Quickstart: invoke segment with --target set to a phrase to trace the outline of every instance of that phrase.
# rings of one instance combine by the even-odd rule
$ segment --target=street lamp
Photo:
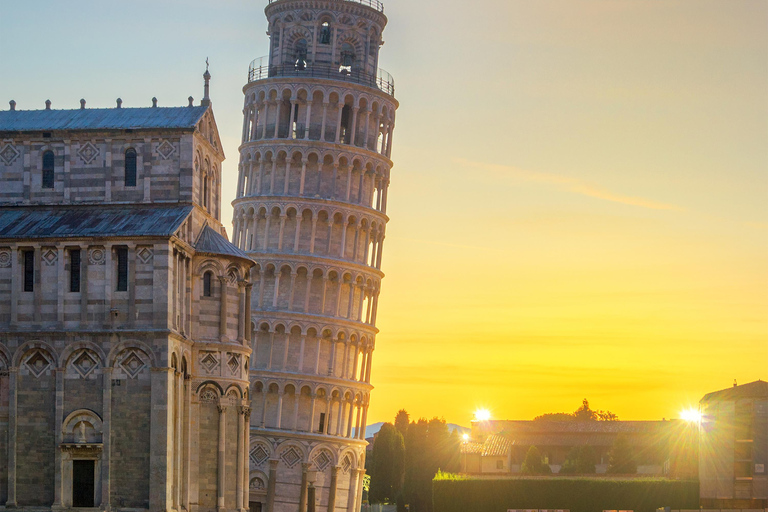
[[[315,482],[317,475],[317,471],[307,471],[308,491],[308,507],[307,512],[316,512],[316,503],[314,482]]]

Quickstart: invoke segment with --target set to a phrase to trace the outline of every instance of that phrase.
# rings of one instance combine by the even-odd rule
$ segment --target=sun
[[[474,415],[476,420],[479,421],[487,421],[491,419],[491,412],[487,409],[479,409],[475,411]]]
[[[699,410],[692,408],[688,408],[680,412],[680,418],[685,421],[693,423],[699,423],[701,420],[701,414]]]

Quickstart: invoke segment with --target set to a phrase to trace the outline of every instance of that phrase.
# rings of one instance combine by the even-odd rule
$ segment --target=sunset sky
[[[594,408],[611,410],[622,419],[670,419],[708,392],[768,376],[768,4],[763,0],[600,0],[386,0],[389,22],[379,63],[395,77],[398,109],[383,269],[386,275],[380,302],[369,423],[392,420],[398,409],[467,426],[476,407],[486,407],[500,419],[528,419],[546,412],[574,411],[586,396]],[[112,107],[119,96],[127,107],[149,106],[154,95],[162,106],[186,105],[189,94],[200,100],[205,58],[210,57],[214,111],[225,147],[224,223],[230,227],[242,120],[242,90],[250,61],[267,53],[265,0],[120,0],[4,1],[0,10],[0,110],[13,98],[22,110],[41,109],[48,98],[55,108],[78,108],[82,97],[89,107]]]

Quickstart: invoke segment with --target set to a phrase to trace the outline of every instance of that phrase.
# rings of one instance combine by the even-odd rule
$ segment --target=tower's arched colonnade
[[[244,90],[244,116],[233,234],[234,243],[258,263],[251,269],[251,313],[249,329],[252,357],[250,372],[250,504],[268,512],[307,512],[309,495],[315,494],[316,511],[351,512],[359,509],[365,461],[365,430],[369,405],[371,365],[376,333],[376,313],[383,275],[381,268],[386,227],[393,133],[397,104],[392,77],[378,69],[378,54],[387,20],[377,0],[272,0],[265,10],[269,23],[270,48],[268,56],[252,62]]]

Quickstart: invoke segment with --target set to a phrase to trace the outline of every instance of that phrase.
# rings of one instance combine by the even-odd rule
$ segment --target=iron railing
[[[344,1],[356,3],[370,7],[380,12],[384,13],[384,7],[383,3],[378,0],[338,0],[340,1]],[[282,0],[269,0],[269,4],[276,3]]]
[[[273,77],[288,77],[321,78],[355,83],[377,88],[388,95],[394,96],[395,86],[393,77],[383,69],[378,69],[376,75],[362,71],[353,66],[348,67],[323,63],[281,64],[269,66],[269,59],[267,55],[252,61],[249,67],[248,78],[249,83]]]

